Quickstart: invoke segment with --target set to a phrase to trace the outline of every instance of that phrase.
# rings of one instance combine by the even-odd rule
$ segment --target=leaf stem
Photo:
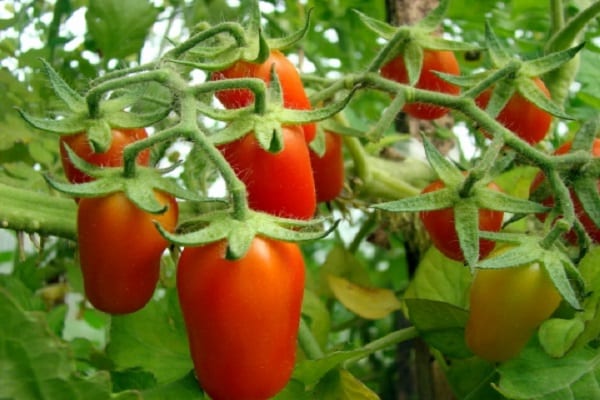
[[[323,351],[318,343],[316,339],[305,320],[301,317],[300,321],[298,337],[298,341],[301,347],[308,359],[318,359],[323,357],[324,355]]]

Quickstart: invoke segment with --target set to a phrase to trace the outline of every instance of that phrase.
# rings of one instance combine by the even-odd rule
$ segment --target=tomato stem
[[[191,87],[195,94],[209,93],[224,90],[235,90],[246,89],[251,91],[254,95],[254,109],[256,114],[263,115],[267,112],[267,90],[265,82],[258,78],[233,78],[231,79],[227,79],[215,81],[210,81]]]
[[[223,22],[209,29],[197,33],[182,43],[177,46],[164,56],[165,60],[171,57],[177,58],[203,41],[213,37],[221,33],[229,33],[234,39],[239,48],[242,48],[246,46],[246,41],[244,29],[240,24],[233,22]]]
[[[323,357],[324,353],[316,339],[305,320],[301,317],[300,322],[298,336],[298,341],[301,347],[308,359],[318,359]]]

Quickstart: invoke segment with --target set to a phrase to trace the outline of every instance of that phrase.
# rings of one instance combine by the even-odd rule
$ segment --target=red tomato
[[[239,260],[230,261],[225,258],[226,245],[223,241],[202,246],[184,248],[178,264],[177,279],[178,295],[188,335],[191,353],[197,377],[203,389],[215,400],[264,400],[270,398],[282,389],[290,378],[295,362],[295,353],[305,279],[305,267],[300,248],[295,244],[255,236],[247,254]]]
[[[421,211],[419,215],[435,247],[446,256],[451,259],[459,261],[465,261],[465,259],[459,243],[458,235],[455,229],[454,210],[451,208],[429,211]],[[479,209],[479,229],[483,231],[500,231],[503,219],[503,212],[493,210]],[[480,259],[488,255],[493,249],[495,244],[492,240],[480,239],[479,243]],[[444,183],[439,179],[423,189],[422,193],[432,192],[441,189],[445,187]],[[488,188],[499,191],[501,190],[495,183],[489,183]]]
[[[233,142],[218,147],[237,175],[239,179],[243,181],[247,188],[249,205],[252,209],[283,217],[299,219],[310,219],[314,214],[316,207],[316,197],[308,147],[299,127],[283,127],[284,149],[277,153],[271,153],[261,148],[252,132],[247,135]]]
[[[455,95],[459,94],[460,88],[438,77],[433,71],[441,72],[454,75],[460,75],[459,66],[455,56],[451,51],[443,51],[429,50],[425,49],[423,53],[424,58],[421,72],[418,80],[415,86],[417,88]],[[448,113],[450,109],[434,105],[422,103],[408,103],[403,107],[403,111],[414,118],[429,120],[440,118]],[[408,74],[403,57],[404,56],[400,55],[390,61],[381,68],[381,75],[386,78],[405,84],[409,83]]]
[[[61,160],[67,179],[72,183],[83,183],[94,179],[79,170],[74,166],[69,158],[64,146],[67,145],[81,158],[89,163],[102,167],[115,167],[123,165],[123,150],[125,146],[134,142],[148,137],[146,130],[144,128],[126,129],[118,129],[114,128],[111,130],[112,136],[111,145],[107,151],[103,153],[95,153],[89,143],[85,132],[71,135],[64,135],[60,137],[60,148]],[[137,160],[138,164],[146,166],[149,165],[150,157],[150,152],[147,148],[139,154]]]
[[[153,215],[141,210],[123,194],[119,192],[104,197],[80,199],[77,218],[77,226],[80,262],[82,270],[86,297],[98,310],[113,314],[121,314],[134,312],[143,307],[151,299],[158,281],[161,255],[169,243],[154,226],[153,221],[158,221],[166,230],[173,231],[177,223],[178,205],[174,198],[162,192],[155,192],[156,200],[169,207],[163,214]]]
[[[574,191],[570,189],[570,194],[574,207],[576,216],[581,222],[584,228],[594,242],[600,242],[600,227],[597,226],[585,211],[578,197]],[[533,193],[543,182],[545,178],[542,172],[539,172],[534,179],[530,187],[530,193]],[[570,151],[572,143],[567,141],[554,152],[558,155],[567,153]],[[594,157],[600,157],[600,139],[595,139],[591,150]],[[577,243],[577,235],[573,229],[565,234],[568,241],[573,244]],[[549,207],[554,207],[554,200],[551,195],[542,201],[543,204]],[[543,221],[544,221],[548,214],[537,214],[538,218]],[[600,179],[597,183],[598,190],[600,190]]]
[[[260,64],[251,63],[243,61],[239,61],[230,67],[222,71],[216,72],[211,75],[211,80],[217,80],[237,78],[246,78],[251,77],[261,79],[267,83],[270,83],[270,74],[272,65],[274,65],[280,81],[283,95],[284,106],[291,109],[306,110],[311,109],[311,104],[305,92],[303,84],[299,74],[297,70],[291,62],[278,50],[272,50],[269,57],[264,63]],[[230,89],[216,92],[216,96],[223,104],[227,108],[240,108],[250,105],[254,100],[254,95],[249,89]],[[304,134],[307,142],[313,141],[316,133],[316,128],[314,123],[303,125]]]
[[[344,164],[342,148],[342,136],[326,130],[325,135],[325,152],[321,158],[314,152],[310,150],[310,156],[315,184],[317,202],[326,202],[335,199],[340,193],[343,188],[344,182]]]
[[[470,291],[470,310],[465,332],[467,346],[478,356],[489,361],[504,361],[514,357],[519,353],[529,340],[539,325],[551,315],[560,303],[561,297],[543,268],[537,262],[529,265],[499,269],[481,269],[476,272]]]
[[[531,144],[535,144],[543,140],[549,130],[552,120],[552,116],[545,111],[540,109],[517,92],[515,92],[503,109],[499,113],[496,118],[498,122],[524,140]],[[490,100],[492,91],[488,89],[478,96],[474,101],[480,108],[485,109]],[[550,94],[542,80],[538,78],[534,78],[534,83],[542,90],[546,97],[550,98]]]

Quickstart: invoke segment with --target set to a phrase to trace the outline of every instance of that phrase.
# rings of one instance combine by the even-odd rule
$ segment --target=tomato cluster
[[[78,199],[77,228],[80,261],[86,297],[98,310],[113,314],[124,314],[139,310],[149,301],[153,294],[159,278],[161,256],[168,244],[155,227],[153,221],[157,221],[166,229],[172,231],[176,227],[178,216],[178,205],[174,198],[166,193],[155,192],[155,198],[167,208],[163,214],[153,215],[141,210],[126,197],[124,193],[118,192],[102,197]],[[136,129],[112,129],[112,138],[110,148],[105,152],[94,152],[89,143],[85,132],[60,137],[61,158],[66,177],[73,183],[83,183],[93,179],[75,167],[68,156],[65,146],[69,146],[77,156],[98,167],[114,167],[123,165],[123,150],[126,145],[147,137],[146,129],[140,128]],[[135,161],[142,165],[149,165],[149,150],[143,150]]]

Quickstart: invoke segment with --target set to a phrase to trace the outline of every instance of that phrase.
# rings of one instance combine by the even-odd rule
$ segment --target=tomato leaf
[[[591,177],[582,177],[576,179],[573,185],[576,194],[581,203],[586,214],[587,214],[597,227],[600,227],[600,195],[598,192],[598,179]]]
[[[0,359],[2,359],[3,369],[0,379],[0,398],[38,398],[42,392],[45,399],[52,400],[66,399],[81,400],[85,399],[96,400],[111,398],[111,386],[109,374],[101,371],[83,379],[76,371],[74,356],[68,345],[51,332],[46,322],[40,314],[23,311],[5,289],[0,289],[0,313],[4,318],[0,333]],[[141,399],[133,392],[124,392],[115,398],[123,400]]]
[[[330,288],[337,299],[349,310],[363,318],[376,320],[384,318],[394,311],[400,309],[400,303],[394,293],[394,292],[388,289],[367,287],[355,284],[343,278],[333,275],[328,275],[327,280]]]
[[[573,118],[565,113],[558,105],[548,98],[534,82],[532,79],[526,77],[523,79],[518,79],[517,84],[518,91],[528,100],[541,109],[561,119],[572,120]]]
[[[423,145],[426,156],[431,166],[438,176],[445,184],[448,187],[455,187],[464,181],[464,176],[455,165],[441,154],[428,138],[423,137]]]
[[[585,329],[575,344],[576,349],[586,346],[592,340],[596,339],[600,334],[600,302],[600,292],[596,289],[600,287],[600,270],[597,266],[600,255],[600,247],[595,247],[581,260],[578,266],[587,288],[593,288],[589,294],[585,297],[583,305],[583,312],[575,315],[585,322]]]
[[[21,109],[17,109],[20,115],[27,123],[36,128],[47,132],[63,134],[77,133],[82,131],[87,128],[86,120],[80,116],[70,116],[60,119],[37,118],[33,116]]]
[[[598,371],[600,360],[597,351],[585,348],[572,352],[561,358],[552,358],[542,350],[538,343],[534,343],[523,350],[519,357],[502,364],[498,368],[500,379],[497,389],[505,396],[512,399],[565,399],[600,398],[600,385],[598,385]]]
[[[115,58],[125,58],[130,55],[139,53],[146,37],[158,16],[158,9],[151,4],[144,0],[132,0],[125,2],[117,0],[104,0],[102,1],[91,1],[89,5],[85,16],[89,34],[93,39],[106,59]]]
[[[455,191],[453,191],[448,188],[442,188],[442,189],[427,193],[394,201],[376,204],[372,205],[375,208],[393,212],[412,212],[443,209],[453,207],[459,199]]]
[[[426,31],[431,32],[438,28],[441,24],[446,13],[448,9],[449,4],[449,0],[440,0],[438,6],[432,10],[423,18],[417,23],[418,27]]]
[[[492,190],[485,188],[475,188],[475,193],[474,198],[479,208],[492,210],[496,210],[514,213],[538,213],[548,211],[548,207],[542,205],[542,204],[524,199],[521,199],[496,190]]]
[[[474,266],[479,258],[479,210],[476,204],[471,201],[463,201],[455,204],[454,209],[455,226],[461,249],[464,255],[465,260],[468,265]]]
[[[493,387],[493,382],[497,380],[497,374],[493,365],[477,357],[472,357],[474,358],[453,360],[449,366],[446,375],[451,386],[456,396],[461,399],[501,400],[505,400],[505,397],[500,395]]]
[[[402,55],[407,73],[408,79],[408,84],[411,86],[415,86],[420,77],[424,59],[423,48],[418,44],[413,41],[411,41],[404,46]],[[408,91],[407,94],[411,94]]]
[[[187,375],[180,379],[170,382],[148,389],[142,391],[143,400],[163,400],[167,398],[173,398],[191,400],[207,400],[208,398],[198,387],[198,382],[193,372],[190,371]]]
[[[571,262],[565,254],[559,251],[545,251],[542,261],[548,273],[556,288],[567,303],[576,310],[580,310],[581,306],[578,298],[569,279],[572,278],[567,275],[567,268],[571,275],[576,274],[577,278],[581,279],[578,270],[573,266]]]
[[[327,374],[315,389],[315,397],[322,400],[380,400],[379,396],[344,368],[339,370],[334,370]]]
[[[404,295],[404,299],[425,299],[447,303],[465,309],[468,307],[468,295],[469,289],[472,279],[469,269],[464,267],[463,263],[449,259],[441,254],[433,245],[429,250],[425,253],[418,266],[413,279],[410,283]]]
[[[361,12],[356,9],[352,9],[359,17],[361,21],[368,28],[380,36],[385,39],[390,39],[396,34],[397,28],[393,26],[378,19],[373,18]]]
[[[168,289],[165,296],[158,300],[152,300],[141,310],[135,313],[112,318],[110,330],[110,341],[107,347],[107,353],[118,369],[132,368],[143,365],[144,369],[153,373],[159,384],[166,383],[184,377],[193,367],[189,352],[185,329],[178,303],[177,296],[174,289]]]
[[[585,30],[589,22],[595,18],[600,14],[600,4],[592,1],[586,9],[580,11],[576,16],[572,18],[558,31],[546,42],[546,50],[552,51],[565,49],[578,38],[582,31]]]
[[[373,142],[378,142],[383,136],[385,132],[391,125],[396,119],[398,114],[402,109],[404,107],[405,103],[404,91],[398,91],[395,95],[392,101],[382,114],[380,118],[374,126],[368,131],[366,135],[369,140]]]
[[[495,118],[506,105],[516,90],[512,81],[502,80],[496,84],[493,90],[488,104],[487,105],[485,110],[490,116]]]
[[[464,338],[464,330],[468,317],[468,311],[445,302],[425,299],[417,299],[405,298],[404,301],[407,307],[409,319],[417,329],[420,337],[430,345],[449,357],[456,358],[465,358],[471,356],[472,352],[467,348]]]
[[[584,47],[585,43],[578,44],[579,45],[541,57],[528,61],[523,64],[522,71],[526,76],[533,77],[540,76],[559,67],[575,57]]]
[[[313,9],[309,7],[306,17],[305,22],[302,28],[285,37],[277,38],[266,38],[269,48],[274,49],[278,49],[280,50],[289,48],[294,46],[306,36],[309,30],[310,26],[310,19]]]

